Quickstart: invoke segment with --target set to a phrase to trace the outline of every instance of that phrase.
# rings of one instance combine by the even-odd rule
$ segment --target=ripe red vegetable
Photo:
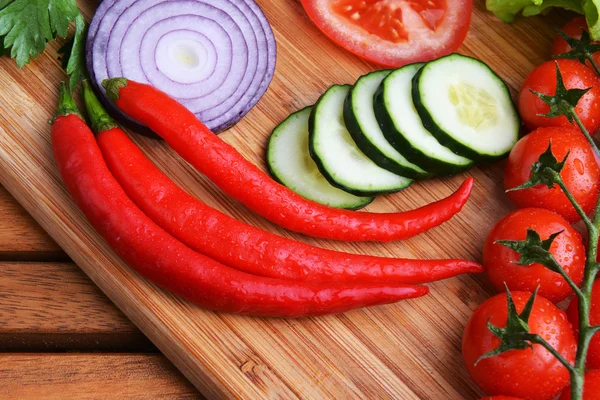
[[[589,370],[600,370],[600,334],[596,333],[590,342],[586,363],[586,368]],[[600,280],[594,281],[591,297],[591,304],[589,314],[591,326],[600,325]],[[567,310],[567,314],[570,321],[576,334],[579,332],[579,320],[578,305],[579,303],[577,297],[574,297]]]
[[[540,236],[541,240],[547,240],[552,234],[563,231],[554,240],[549,251],[577,285],[582,283],[586,259],[585,251],[580,234],[561,216],[549,210],[538,208],[526,208],[511,212],[497,223],[489,233],[484,245],[483,254],[483,262],[489,280],[498,292],[504,292],[506,284],[511,291],[528,291],[533,292],[539,286],[538,294],[555,303],[563,300],[572,294],[572,289],[560,275],[537,263],[526,266],[515,264],[521,258],[517,252],[497,242],[499,240],[521,241],[526,239],[528,229],[534,229]]]
[[[568,36],[578,40],[582,37],[582,30],[588,31],[588,26],[585,17],[582,16],[573,18],[560,29]],[[571,46],[559,35],[557,34],[553,43],[552,51],[552,55],[557,55],[567,53],[572,50]],[[596,64],[600,65],[600,52],[592,53],[592,58]],[[585,62],[588,67],[593,68],[589,60]],[[591,41],[594,45],[600,43],[599,41]]]
[[[357,255],[322,249],[275,235],[239,221],[208,206],[185,192],[155,166],[115,123],[105,111],[86,80],[84,84],[84,99],[98,144],[111,173],[138,207],[155,222],[169,233],[191,248],[231,267],[256,275],[284,279],[335,282],[333,281],[391,282],[417,284],[434,281],[469,272],[481,272],[482,266],[476,263],[463,260],[414,260]]]
[[[78,114],[76,106],[66,87],[62,85],[60,103],[52,129],[52,145],[55,159],[64,182],[75,202],[96,230],[125,262],[149,280],[209,310],[265,316],[298,317],[338,313],[359,307],[388,303],[424,295],[429,291],[427,287],[385,284],[348,284],[301,282],[293,282],[254,276],[231,268],[191,250],[152,222],[127,196],[108,170],[92,133]]]
[[[585,379],[584,383],[583,400],[600,400],[600,370],[596,370],[594,371],[590,371],[586,373],[584,379]],[[568,386],[563,392],[559,399],[560,400],[571,400],[570,389]]]
[[[518,103],[519,112],[526,127],[531,130],[541,127],[571,127],[580,128],[574,123],[570,123],[565,116],[550,118],[538,115],[550,112],[549,105],[545,103],[535,94],[530,90],[549,95],[556,95],[556,64],[558,63],[566,89],[584,88],[591,88],[578,102],[575,111],[582,123],[592,135],[596,133],[600,127],[600,79],[593,70],[575,60],[567,59],[559,59],[545,62],[537,67],[527,76],[519,92]]]
[[[109,96],[121,110],[131,117],[145,124],[167,142],[174,150],[226,193],[258,214],[287,229],[316,237],[348,241],[388,241],[405,239],[417,235],[441,224],[460,211],[468,199],[473,183],[472,178],[467,179],[455,193],[444,199],[412,211],[382,214],[334,209],[303,198],[271,178],[264,172],[244,158],[238,151],[215,135],[184,107],[166,94],[150,86],[121,78],[107,79],[103,83]]]
[[[193,249],[232,267],[256,275],[295,280],[342,282],[360,281],[365,282],[392,282],[416,284],[443,279],[463,273],[481,272],[482,268],[478,263],[461,260],[422,260],[394,259],[337,252],[319,248],[272,234],[238,221],[204,204],[182,190],[148,160],[136,145],[118,127],[97,134],[97,141],[111,172],[131,199],[158,225]]]
[[[441,0],[419,1],[390,0],[386,1],[374,0],[301,0],[302,4],[310,18],[321,31],[339,46],[367,60],[387,67],[398,67],[410,63],[432,60],[457,50],[466,37],[470,23],[473,4],[473,0]]]
[[[600,169],[596,161],[595,153],[582,133],[571,128],[550,128],[538,129],[520,139],[511,151],[505,168],[504,181],[505,190],[512,189],[524,183],[531,177],[531,165],[538,161],[540,155],[546,151],[551,141],[553,154],[560,162],[570,152],[564,167],[560,174],[565,184],[586,213],[592,212],[597,198],[600,185]],[[580,220],[580,216],[560,188],[556,185],[551,189],[544,185],[537,185],[529,189],[507,192],[509,198],[518,208],[532,207],[549,209],[559,214],[572,223]]]
[[[491,357],[483,359],[475,364],[479,357],[497,348],[502,343],[487,327],[488,322],[499,327],[506,327],[508,313],[506,292],[490,298],[476,309],[465,328],[462,344],[462,354],[466,367],[475,383],[488,395],[502,395],[519,397],[530,400],[551,400],[569,384],[570,376],[568,370],[549,352],[538,344],[533,344],[533,349],[513,350]],[[569,362],[573,362],[575,358],[576,342],[571,326],[564,312],[546,299],[538,295],[535,299],[529,321],[530,332],[541,336]],[[527,292],[512,292],[517,311],[521,313],[531,295]]]

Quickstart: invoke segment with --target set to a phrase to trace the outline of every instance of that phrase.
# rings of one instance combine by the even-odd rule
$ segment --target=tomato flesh
[[[382,39],[388,41],[395,43],[405,42],[410,38],[403,19],[403,11],[399,2],[386,0],[340,0],[333,4],[332,9],[339,15],[343,17],[350,23],[362,28],[369,33],[376,35]],[[410,8],[418,13],[423,21],[430,30],[435,31],[437,26],[441,25],[446,9],[446,0],[430,0],[428,1],[408,1],[406,3]]]
[[[457,50],[465,38],[470,24],[472,5],[472,0],[300,0],[309,17],[322,32],[341,47],[369,61],[388,67],[399,67],[413,62],[428,61],[450,53]]]

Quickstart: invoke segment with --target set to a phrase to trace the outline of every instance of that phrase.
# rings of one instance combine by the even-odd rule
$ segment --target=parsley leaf
[[[76,17],[75,32],[73,36],[59,51],[62,56],[62,66],[69,77],[69,87],[72,92],[76,90],[79,83],[88,77],[86,68],[85,55],[85,45],[87,34],[87,24],[81,13]]]
[[[35,58],[45,50],[47,42],[56,38],[56,36],[66,37],[70,22],[74,21],[79,12],[75,0],[0,0],[0,36],[4,36],[4,48],[11,48],[11,57],[16,58],[17,65],[21,67],[30,62],[31,58]]]

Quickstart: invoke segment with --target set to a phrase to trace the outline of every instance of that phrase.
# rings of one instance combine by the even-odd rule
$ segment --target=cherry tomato
[[[566,117],[562,116],[551,118],[538,115],[549,113],[550,107],[535,95],[531,90],[544,94],[552,95],[556,94],[556,63],[558,63],[563,79],[566,88],[591,88],[579,101],[575,110],[585,127],[592,135],[596,133],[600,127],[600,79],[593,70],[575,60],[565,59],[559,59],[545,62],[534,69],[525,80],[519,92],[518,103],[519,112],[526,127],[531,130],[541,127],[555,126],[568,127],[574,126],[578,129],[577,125],[568,121]]]
[[[596,334],[591,340],[586,363],[586,368],[589,369],[600,370],[600,334]],[[592,291],[590,315],[590,323],[592,326],[600,324],[600,280],[594,283]],[[572,324],[576,334],[578,334],[579,321],[578,306],[578,301],[575,296],[567,309],[567,313],[569,320]]]
[[[369,61],[388,67],[398,67],[409,63],[431,60],[455,51],[465,39],[470,23],[472,8],[472,0],[441,0],[421,1],[399,0],[300,0],[310,18],[322,32],[339,46]]]
[[[484,245],[483,254],[483,263],[489,280],[497,291],[501,292],[505,291],[505,282],[511,291],[533,291],[539,286],[539,295],[555,303],[565,299],[572,294],[572,290],[566,281],[557,273],[550,270],[539,264],[524,266],[516,264],[520,257],[517,252],[495,242],[499,240],[522,240],[526,238],[528,228],[534,229],[540,236],[543,241],[554,233],[564,231],[553,241],[550,251],[554,257],[576,284],[580,284],[582,280],[585,266],[585,251],[580,234],[561,216],[551,211],[538,208],[525,208],[510,213],[497,223],[489,233]]]
[[[531,166],[548,147],[552,141],[552,153],[561,162],[570,150],[569,156],[560,174],[565,184],[586,213],[590,213],[594,208],[600,185],[600,171],[593,151],[583,134],[570,128],[540,128],[520,139],[510,153],[505,169],[504,182],[505,189],[515,188],[528,180],[531,175]],[[519,208],[534,207],[549,209],[559,214],[572,223],[577,222],[580,218],[575,209],[562,191],[556,184],[553,190],[544,185],[538,185],[528,189],[508,192],[509,199]]]
[[[575,17],[560,29],[568,36],[578,40],[581,38],[582,30],[589,31],[585,17]],[[552,54],[555,55],[567,53],[571,50],[571,46],[559,35],[557,35],[554,41],[552,49]],[[596,64],[600,65],[600,52],[592,53],[592,57]],[[590,62],[586,60],[586,65],[591,68],[592,66]],[[593,41],[592,43],[596,44],[600,43],[599,41]]]
[[[550,400],[560,393],[569,383],[569,372],[555,357],[540,345],[533,345],[533,349],[517,350],[509,351],[496,356],[484,359],[475,365],[478,358],[484,354],[497,348],[501,343],[499,339],[491,333],[487,327],[488,321],[499,327],[505,327],[507,320],[507,295],[503,293],[490,298],[476,309],[465,328],[462,344],[462,354],[466,367],[475,383],[488,395],[502,395],[526,398],[530,400]],[[543,297],[536,296],[529,320],[530,332],[539,334],[564,357],[570,362],[574,361],[576,349],[576,340],[565,313]],[[521,312],[531,295],[527,292],[513,292],[512,295],[518,312]]]
[[[583,400],[600,400],[600,370],[596,370],[594,371],[590,371],[585,374],[584,390],[583,395]],[[559,400],[571,400],[570,391],[570,386],[564,390],[564,391]]]

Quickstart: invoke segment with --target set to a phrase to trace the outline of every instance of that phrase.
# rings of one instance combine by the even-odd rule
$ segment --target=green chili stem
[[[91,86],[88,80],[83,80],[82,93],[87,112],[90,120],[92,129],[95,134],[118,127],[118,125],[114,119],[108,114],[93,91]]]
[[[72,114],[76,115],[82,118],[82,116],[68,87],[63,81],[60,83],[59,102],[55,115],[55,119],[61,116],[66,116]]]

